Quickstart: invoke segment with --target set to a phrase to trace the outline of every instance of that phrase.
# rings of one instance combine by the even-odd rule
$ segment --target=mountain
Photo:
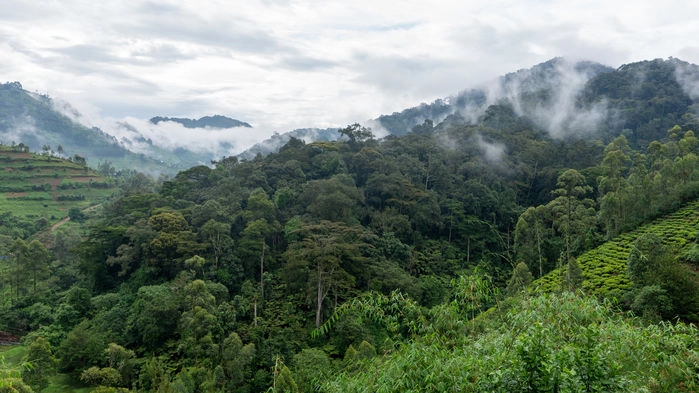
[[[644,61],[624,65],[616,69],[595,62],[585,61],[574,62],[559,57],[534,66],[504,75],[496,80],[450,96],[364,122],[379,135],[404,135],[427,121],[437,125],[443,122],[471,125],[484,125],[494,128],[512,127],[516,123],[525,128],[536,128],[558,139],[598,139],[607,142],[623,132],[634,146],[645,146],[648,142],[665,136],[665,131],[676,124],[695,128],[693,100],[699,97],[699,67],[676,59]],[[277,149],[289,138],[276,136],[261,143],[268,150]],[[250,157],[247,152],[240,157]]]
[[[119,168],[137,169],[140,171],[154,174],[165,173],[172,173],[180,169],[161,160],[156,160],[151,156],[132,151],[123,146],[115,137],[95,127],[90,128],[76,122],[60,112],[54,102],[50,97],[29,92],[23,89],[19,82],[0,84],[0,143],[7,145],[23,144],[34,152],[48,151],[65,158],[78,156],[85,159],[90,166],[95,167],[102,161],[110,161]]]
[[[502,76],[498,79],[453,95],[363,122],[378,136],[403,135],[428,122],[436,127],[441,124],[481,125],[496,129],[529,129],[547,133],[553,138],[566,140],[593,139],[606,143],[621,134],[625,135],[632,146],[642,148],[652,141],[664,137],[667,130],[676,124],[688,129],[699,129],[696,100],[699,96],[699,67],[674,58],[645,61],[627,64],[616,69],[590,61],[570,61],[564,58],[555,58],[546,62]],[[115,166],[173,175],[178,171],[197,165],[210,165],[211,161],[234,155],[241,159],[247,159],[277,151],[293,137],[307,142],[336,140],[339,136],[335,129],[303,128],[284,133],[277,133],[265,140],[255,139],[255,129],[248,123],[221,115],[207,116],[196,119],[157,116],[148,120],[128,119],[100,128],[81,125],[73,110],[60,108],[51,98],[23,90],[19,82],[0,84],[0,143],[22,142],[36,152],[45,147],[57,149],[59,144],[68,157],[77,154],[85,157],[93,167],[98,161],[112,161]],[[206,139],[202,135],[192,130],[206,130]],[[231,132],[231,128],[245,130],[245,133]]]
[[[158,116],[150,119],[151,124],[157,124],[161,122],[166,122],[168,121],[178,123],[182,125],[186,128],[221,128],[223,129],[241,127],[252,128],[251,124],[224,116],[218,115],[206,116],[198,119],[178,118],[162,117]]]
[[[555,138],[595,138],[607,143],[622,132],[634,146],[643,147],[651,141],[664,137],[666,131],[676,124],[693,129],[699,128],[695,115],[698,109],[694,101],[699,97],[699,66],[672,58],[666,60],[658,59],[627,64],[615,69],[589,61],[571,62],[563,58],[555,58],[546,62],[504,76],[489,85],[465,91],[453,96],[376,118],[380,126],[391,134],[402,135],[427,120],[437,124],[445,120],[475,125],[482,124],[497,128],[516,121],[529,127],[546,131]]]
[[[130,119],[107,125],[105,129],[85,126],[81,115],[68,104],[54,101],[51,97],[26,91],[19,82],[0,84],[0,143],[9,145],[22,143],[34,152],[51,151],[57,156],[68,158],[77,155],[86,159],[89,166],[96,167],[101,162],[110,161],[116,168],[137,170],[157,176],[162,173],[171,175],[196,165],[209,164],[214,159],[220,159],[242,149],[235,144],[238,136],[230,131],[232,128],[245,129],[251,128],[250,124],[221,115],[207,116],[197,119],[155,117],[147,121]],[[202,138],[195,130],[207,130],[207,138]]]

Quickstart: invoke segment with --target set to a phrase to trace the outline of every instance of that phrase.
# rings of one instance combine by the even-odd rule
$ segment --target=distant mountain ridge
[[[406,134],[428,122],[436,127],[442,123],[473,125],[507,129],[518,128],[546,132],[553,137],[561,140],[594,139],[606,142],[623,133],[635,148],[642,148],[650,141],[664,138],[668,129],[676,124],[688,129],[699,130],[699,66],[676,59],[657,59],[626,64],[616,69],[590,61],[571,61],[560,57],[503,76],[498,79],[447,97],[362,122],[379,137]],[[243,160],[277,151],[293,137],[307,142],[335,140],[340,137],[336,128],[303,128],[274,135],[243,151],[243,144],[233,137],[248,129],[254,130],[249,123],[219,115],[207,116],[197,119],[155,116],[149,120],[130,120],[117,123],[105,130],[76,123],[76,116],[65,116],[49,97],[24,90],[18,81],[0,85],[0,143],[22,142],[36,152],[47,146],[54,150],[60,145],[68,157],[78,154],[87,158],[91,166],[107,159],[119,167],[171,174],[196,165],[206,165],[225,156],[236,155]],[[207,129],[211,133],[206,138],[192,139],[188,129]],[[239,127],[240,132],[230,133],[226,130]],[[246,134],[249,146],[252,134]]]
[[[241,127],[252,128],[252,126],[248,123],[220,115],[215,115],[213,116],[205,116],[198,119],[181,118],[173,117],[165,117],[157,116],[150,119],[151,124],[157,124],[161,122],[173,122],[178,123],[187,128],[221,128],[223,129]]]

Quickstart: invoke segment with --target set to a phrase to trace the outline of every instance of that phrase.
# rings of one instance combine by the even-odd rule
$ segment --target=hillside
[[[632,283],[627,271],[629,260],[629,255],[635,246],[635,242],[644,235],[649,234],[657,236],[664,247],[675,256],[680,256],[684,254],[698,241],[699,231],[699,201],[695,201],[674,212],[659,218],[632,231],[624,233],[591,250],[585,252],[576,258],[582,272],[583,279],[581,288],[587,293],[601,297],[620,300],[623,294],[632,289]],[[544,292],[553,292],[558,291],[565,287],[566,268],[558,268],[533,283],[537,290]]]
[[[2,219],[0,223],[0,233],[10,235],[23,228],[22,233],[30,234],[37,230],[48,227],[67,217],[71,208],[83,209],[102,203],[120,192],[113,180],[108,179],[87,167],[84,162],[67,160],[47,155],[41,155],[28,152],[26,147],[0,145],[0,212]]]
[[[541,130],[558,139],[597,139],[607,143],[623,132],[631,145],[644,149],[650,141],[663,139],[667,129],[677,124],[687,129],[696,129],[699,123],[696,119],[695,93],[699,77],[699,67],[677,59],[643,61],[624,65],[616,69],[589,61],[572,62],[564,58],[555,58],[546,62],[502,76],[496,80],[466,89],[454,95],[365,121],[365,125],[374,128],[379,135],[404,135],[428,121],[435,125],[445,122],[466,125],[483,125],[498,128],[511,128],[516,123]],[[286,133],[281,133],[282,138],[274,137],[260,143],[266,149],[259,149],[253,153],[276,151],[289,139]],[[246,152],[240,158],[255,157]],[[502,111],[509,112],[506,118],[501,118]],[[314,139],[300,138],[309,142]]]

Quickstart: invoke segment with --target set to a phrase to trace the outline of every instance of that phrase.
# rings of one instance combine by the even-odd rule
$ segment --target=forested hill
[[[488,105],[477,123],[456,112],[439,121],[424,120],[406,133],[377,139],[371,130],[356,123],[338,130],[339,140],[308,143],[292,137],[278,152],[246,160],[230,157],[184,170],[155,189],[134,187],[104,206],[104,214],[85,225],[57,231],[44,259],[21,245],[28,242],[5,230],[0,238],[1,309],[0,330],[25,337],[26,361],[44,366],[23,371],[21,378],[38,390],[50,383],[54,369],[77,384],[144,391],[229,392],[300,391],[358,391],[387,390],[443,391],[466,385],[473,391],[572,391],[583,385],[589,391],[696,390],[696,330],[681,323],[699,321],[697,224],[651,226],[626,249],[615,249],[614,264],[590,250],[631,235],[633,230],[660,217],[695,220],[699,194],[699,143],[692,99],[678,83],[665,85],[678,63],[672,60],[639,63],[580,82],[578,98],[560,108],[582,108],[568,116],[545,118],[546,108],[556,107],[563,97],[544,90]],[[528,290],[533,280],[557,270],[553,296],[542,296]],[[589,267],[603,278],[625,277],[612,291],[598,292]],[[646,70],[623,99],[611,94],[629,83],[626,68]],[[617,113],[597,110],[602,107],[622,109]],[[606,74],[608,82],[591,83]],[[625,317],[631,310],[639,319]],[[651,85],[659,92],[646,94]]]
[[[506,107],[519,117],[527,118],[535,126],[558,138],[599,138],[607,143],[622,132],[633,146],[646,146],[650,141],[665,138],[665,131],[676,124],[685,125],[693,130],[696,123],[695,117],[683,118],[687,113],[694,114],[696,109],[692,106],[699,90],[699,67],[676,59],[644,61],[624,65],[615,69],[591,62],[572,62],[562,58],[556,58],[528,69],[505,75],[489,85],[464,91],[457,95],[377,118],[378,124],[392,134],[404,134],[427,119],[436,124],[452,116],[467,124],[485,124],[502,128],[487,117],[492,105]]]
[[[87,384],[132,387],[147,391],[174,390],[176,386],[220,386],[220,391],[266,391],[282,374],[309,389],[322,382],[309,373],[319,361],[331,370],[355,371],[354,359],[368,358],[434,329],[447,333],[503,299],[499,293],[516,294],[534,278],[566,264],[570,272],[558,290],[584,289],[574,261],[584,251],[699,197],[699,145],[693,131],[674,126],[644,151],[635,150],[622,134],[606,145],[594,140],[561,141],[528,126],[511,111],[493,112],[514,126],[504,129],[444,122],[435,128],[429,121],[404,136],[374,140],[371,131],[357,124],[341,129],[342,141],[307,144],[294,138],[277,153],[247,161],[227,158],[210,167],[194,167],[163,183],[158,193],[130,192],[105,207],[105,217],[91,226],[84,241],[65,235],[50,257],[43,260],[54,279],[39,274],[34,288],[31,275],[20,274],[24,252],[19,241],[3,237],[3,272],[7,272],[0,330],[30,335],[26,339],[54,351],[59,360],[58,370]],[[652,239],[637,246],[643,261],[626,292],[612,294],[621,307],[642,310],[650,321],[666,318],[696,321],[698,298],[696,274],[685,263],[697,264],[697,239],[689,237],[676,250],[655,254]],[[660,256],[674,261],[659,277],[650,263],[658,263]],[[686,285],[681,293],[670,289],[680,277]],[[318,327],[328,335],[310,335]],[[124,363],[109,363],[112,355]]]
[[[564,58],[555,58],[546,62],[502,76],[494,81],[464,90],[457,94],[367,121],[365,125],[373,128],[378,135],[404,135],[427,120],[436,125],[444,121],[466,125],[484,125],[500,129],[513,127],[512,119],[495,116],[505,110],[527,127],[542,130],[559,139],[597,139],[607,143],[623,132],[632,146],[643,148],[651,141],[664,138],[666,130],[677,124],[693,130],[696,125],[694,100],[699,96],[699,66],[676,59],[643,61],[624,65],[616,69],[588,61],[570,61]],[[316,140],[313,136],[292,131],[261,142],[259,147],[243,153],[238,157],[248,158],[278,150],[291,136],[310,141]]]

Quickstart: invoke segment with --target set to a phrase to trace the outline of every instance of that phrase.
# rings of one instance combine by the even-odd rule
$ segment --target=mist
[[[530,118],[537,126],[545,130],[554,138],[562,138],[587,135],[596,131],[600,124],[609,114],[607,103],[602,101],[585,109],[578,105],[578,99],[587,82],[599,72],[601,65],[569,61],[563,58],[557,58],[529,69],[506,75],[487,87],[487,106],[504,101],[511,104],[516,114]]]
[[[124,146],[137,153],[145,153],[153,151],[153,147],[169,150],[185,149],[197,154],[208,155],[213,159],[236,154],[248,148],[269,135],[257,129],[240,127],[224,129],[212,128],[186,128],[181,124],[170,121],[165,121],[154,124],[147,120],[129,117],[111,124],[103,126],[104,130],[118,139]]]
[[[693,100],[699,99],[699,66],[681,61],[675,61],[675,78],[686,94]]]

